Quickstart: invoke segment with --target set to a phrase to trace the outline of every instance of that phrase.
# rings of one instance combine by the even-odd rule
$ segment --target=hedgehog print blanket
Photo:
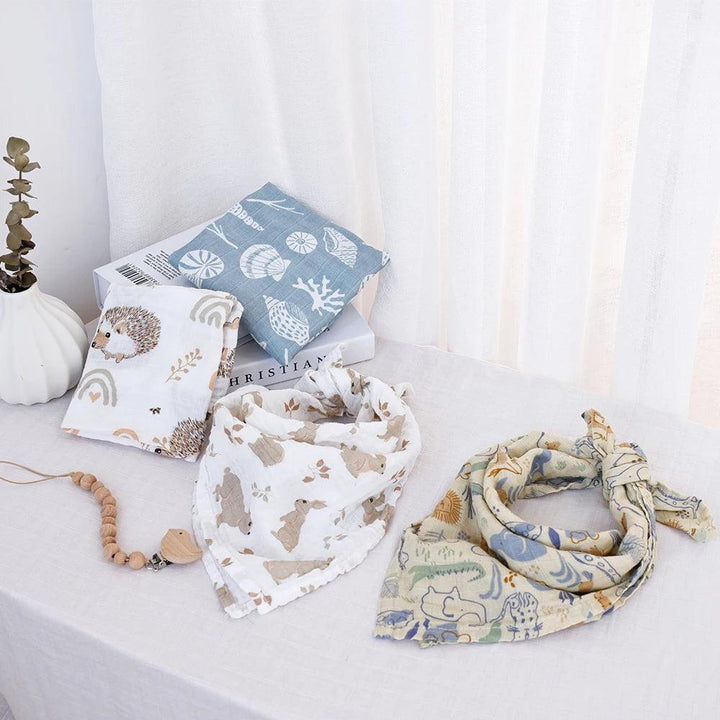
[[[526,640],[597,620],[622,606],[652,574],[656,551],[656,522],[674,527],[700,542],[715,536],[715,526],[707,506],[695,496],[685,496],[652,478],[644,451],[634,443],[616,442],[612,428],[599,413],[591,409],[583,415],[588,427],[587,434],[576,440],[536,431],[492,446],[468,460],[430,516],[407,528],[383,583],[376,624],[377,637],[416,640],[424,647],[445,643],[493,642]],[[562,529],[530,523],[515,515],[509,507],[519,498],[537,498],[564,490],[600,488],[618,527],[598,532],[580,529]]]
[[[72,434],[135,446],[165,456],[195,461],[204,439],[207,415],[215,401],[228,391],[242,308],[231,294],[181,287],[141,287],[112,285],[108,292],[82,375],[64,419],[62,429]]]
[[[315,371],[310,371],[291,389],[270,390],[250,385],[222,398],[216,405],[207,449],[201,462],[193,511],[196,539],[205,546],[204,561],[218,597],[229,616],[239,618],[255,610],[263,614],[306,594],[357,566],[384,535],[402,489],[421,449],[419,427],[403,397],[407,386],[393,386],[343,367],[337,350]]]

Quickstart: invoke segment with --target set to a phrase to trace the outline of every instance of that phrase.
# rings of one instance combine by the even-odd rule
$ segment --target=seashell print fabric
[[[182,287],[144,287],[111,285],[88,354],[83,374],[65,416],[62,429],[76,435],[134,446],[167,457],[176,457],[191,461],[196,459],[205,437],[207,415],[214,402],[228,391],[242,308],[236,299],[229,294]],[[214,265],[211,258],[199,250],[195,270],[205,274]]]
[[[316,371],[309,371],[292,389],[272,390],[250,385],[222,398],[216,405],[207,450],[202,460],[195,494],[194,521],[196,539],[205,546],[204,563],[220,600],[229,616],[241,617],[255,610],[264,614],[313,590],[357,566],[384,535],[401,492],[421,449],[419,428],[403,396],[407,388],[403,384],[391,387],[379,380],[342,367],[339,351],[333,352]],[[352,423],[337,421],[344,416],[354,419]]]
[[[300,349],[332,324],[344,307],[389,260],[387,255],[367,245],[350,231],[333,223],[271,183],[267,184],[235,205],[224,215],[211,223],[189,243],[171,254],[169,260],[190,282],[199,287],[234,294],[244,307],[243,324],[261,346],[280,363],[288,364]]]
[[[425,647],[446,643],[494,642],[528,640],[577,625],[593,622],[623,605],[653,573],[657,522],[679,529],[701,543],[717,535],[708,507],[695,496],[685,496],[652,478],[644,451],[635,443],[617,442],[612,428],[595,409],[583,413],[589,432],[576,440],[536,431],[494,446],[468,459],[430,516],[406,529],[381,589],[375,633],[380,638],[413,639]],[[521,498],[536,498],[563,490],[600,488],[618,527],[598,532],[579,529],[563,529],[526,522],[511,511],[511,504]]]

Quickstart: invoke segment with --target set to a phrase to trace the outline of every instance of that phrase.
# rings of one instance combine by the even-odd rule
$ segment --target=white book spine
[[[262,357],[246,358],[239,347],[230,382],[230,391],[248,385],[259,385],[268,386],[297,378],[304,374],[307,370],[316,369],[320,362],[339,344],[342,349],[344,366],[372,359],[375,353],[375,335],[361,318],[357,318],[365,325],[364,332],[338,337],[319,338],[304,348],[287,364],[278,363],[274,358],[262,352]],[[345,310],[346,313],[357,313],[355,309],[351,307]],[[332,330],[322,334],[330,336]]]

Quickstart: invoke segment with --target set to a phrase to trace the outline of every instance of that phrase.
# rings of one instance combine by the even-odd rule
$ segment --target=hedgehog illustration
[[[218,377],[223,378],[230,378],[234,365],[235,349],[231,349],[227,347],[223,347],[218,368],[212,375],[209,382],[209,388],[212,392],[214,388]]]
[[[218,370],[218,376],[224,378],[230,377],[234,366],[235,350],[234,348],[223,347],[221,358]]]
[[[161,325],[159,318],[153,313],[141,307],[129,306],[118,306],[106,310],[101,319],[91,346],[102,351],[105,359],[115,358],[116,364],[125,359],[149,352],[157,346],[159,340]]]
[[[168,457],[184,458],[194,456],[199,452],[204,439],[205,429],[205,423],[201,420],[190,418],[181,421],[175,426],[169,439],[163,438],[161,443],[155,437],[155,439],[161,446],[155,449],[155,453]]]

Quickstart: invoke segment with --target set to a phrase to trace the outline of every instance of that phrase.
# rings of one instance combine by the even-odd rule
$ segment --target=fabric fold
[[[111,285],[107,295],[81,378],[63,421],[62,429],[76,435],[134,446],[163,456],[195,461],[204,441],[207,416],[214,402],[228,392],[242,308],[233,295],[182,287],[144,287]]]
[[[315,371],[308,372],[293,388],[276,390],[249,386],[230,394],[216,404],[208,447],[201,464],[195,495],[194,520],[196,538],[205,544],[204,563],[221,602],[229,616],[241,617],[254,610],[263,614],[311,591],[357,566],[384,535],[399,496],[420,451],[420,435],[417,423],[402,396],[405,388],[394,389],[380,380],[343,367],[337,350]]]
[[[699,542],[715,537],[716,531],[709,509],[695,496],[684,496],[652,478],[645,453],[634,443],[617,443],[612,428],[595,409],[583,414],[589,432],[576,441],[538,431],[493,446],[468,460],[431,515],[406,530],[381,589],[375,633],[379,637],[416,640],[425,647],[441,643],[527,640],[596,620],[622,605],[652,574],[656,549],[656,521],[681,530]],[[589,487],[600,487],[619,528],[597,532],[580,529],[562,529],[526,522],[509,509],[516,500]]]

